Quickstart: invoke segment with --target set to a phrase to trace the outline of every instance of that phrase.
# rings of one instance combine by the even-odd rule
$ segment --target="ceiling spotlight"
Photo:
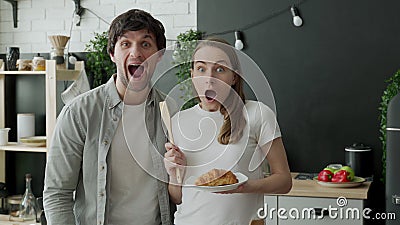
[[[294,6],[292,6],[291,9],[291,13],[293,17],[293,24],[297,27],[298,27],[302,26],[303,22],[302,18],[299,16],[299,12],[297,8]]]
[[[239,31],[235,31],[235,48],[238,50],[242,50],[244,46],[244,45],[241,39],[241,32]]]

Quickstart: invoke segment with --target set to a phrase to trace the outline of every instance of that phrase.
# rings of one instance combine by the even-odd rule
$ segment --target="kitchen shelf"
[[[8,145],[4,146],[0,146],[0,150],[5,151],[11,151],[28,152],[47,152],[47,148],[45,147],[34,147],[28,146],[21,144],[19,144],[15,142],[9,142]]]
[[[1,74],[8,75],[31,75],[46,74],[46,71],[0,71]]]
[[[10,221],[9,219],[9,215],[0,215],[0,225],[40,225],[40,223],[36,223],[35,221],[28,221],[22,222]]]
[[[5,76],[17,76],[21,75],[28,76],[45,76],[45,99],[44,99],[46,107],[45,111],[46,113],[46,138],[47,146],[50,146],[52,134],[55,126],[57,114],[56,105],[56,81],[74,81],[80,76],[81,72],[84,68],[84,62],[82,61],[76,62],[75,66],[75,70],[68,70],[64,69],[60,70],[56,69],[56,60],[46,60],[46,71],[4,71],[4,64],[0,58],[0,128],[5,127],[5,90],[6,86],[5,81]],[[0,182],[5,182],[5,152],[9,151],[28,152],[36,152],[47,153],[47,147],[32,147],[14,143],[4,146],[0,146]]]
[[[57,75],[56,78],[57,81],[72,81],[77,79],[80,74],[80,71],[74,70],[56,70]],[[46,75],[46,71],[0,71],[0,75],[14,76],[21,75]]]

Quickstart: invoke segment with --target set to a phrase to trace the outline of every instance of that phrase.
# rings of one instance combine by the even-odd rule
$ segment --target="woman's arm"
[[[176,169],[180,169],[182,175],[182,167],[180,166],[186,166],[186,160],[185,156],[178,147],[170,143],[165,143],[165,147],[167,151],[164,156],[165,156],[164,161],[165,167],[170,177],[169,185],[168,188],[171,201],[176,204],[181,204],[182,200],[182,188],[181,184],[178,183],[176,175]],[[177,168],[179,164],[180,168]]]
[[[271,146],[269,142],[261,147],[262,151],[266,153],[268,152],[267,157],[270,167],[271,171],[271,175],[265,178],[257,179],[253,180],[249,180],[244,184],[238,187],[236,190],[225,192],[223,193],[267,193],[282,194],[287,193],[291,190],[292,184],[292,180],[288,163],[287,158],[283,144],[282,140],[280,137],[273,140]],[[270,150],[268,151],[268,147]]]

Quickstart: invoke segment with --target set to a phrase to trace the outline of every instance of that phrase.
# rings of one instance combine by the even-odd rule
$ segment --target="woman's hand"
[[[185,169],[186,163],[186,159],[184,154],[177,146],[172,144],[168,142],[168,143],[164,144],[167,151],[164,155],[164,164],[171,181],[176,182],[177,180],[176,173],[177,175],[176,170],[179,169],[180,171],[181,177],[183,177]]]

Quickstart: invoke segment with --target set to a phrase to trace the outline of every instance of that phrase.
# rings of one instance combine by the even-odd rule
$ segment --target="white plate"
[[[317,177],[314,178],[314,180],[316,180],[318,184],[322,185],[320,186],[331,187],[343,188],[350,187],[355,187],[360,186],[363,182],[367,181],[364,178],[355,176],[353,180],[354,181],[348,182],[328,182],[318,181]]]
[[[32,147],[42,147],[46,146],[46,136],[33,136],[31,137],[22,137],[20,138],[20,142],[24,145]]]
[[[203,191],[210,192],[219,192],[233,190],[237,188],[240,185],[248,181],[248,177],[241,173],[237,172],[233,174],[235,174],[238,180],[238,183],[228,185],[218,186],[199,186],[195,185],[195,180],[197,179],[193,176],[189,177],[185,182],[185,187],[191,188]]]

